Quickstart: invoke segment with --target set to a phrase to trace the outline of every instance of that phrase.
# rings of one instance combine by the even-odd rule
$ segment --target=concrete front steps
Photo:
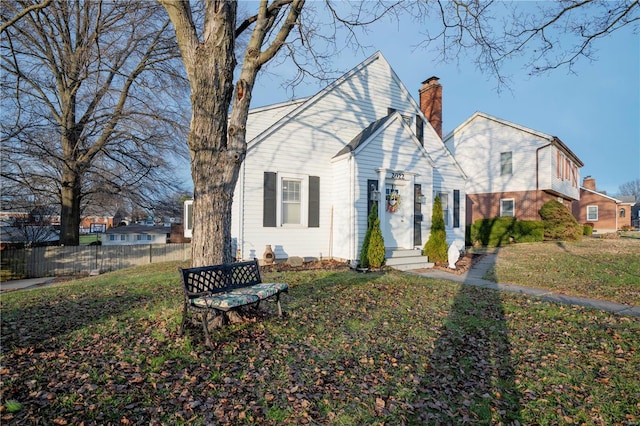
[[[420,249],[385,249],[385,259],[386,257],[385,265],[398,270],[403,271],[428,268],[433,268],[434,263],[429,262],[427,256],[423,256]]]

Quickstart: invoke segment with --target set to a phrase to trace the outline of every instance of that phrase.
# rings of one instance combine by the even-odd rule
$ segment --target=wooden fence
[[[1,251],[2,279],[13,279],[55,276],[67,276],[88,274],[93,271],[108,272],[133,266],[170,261],[185,261],[191,259],[191,244],[167,244],[164,245],[82,246],[69,246],[61,247],[57,246],[32,248]]]

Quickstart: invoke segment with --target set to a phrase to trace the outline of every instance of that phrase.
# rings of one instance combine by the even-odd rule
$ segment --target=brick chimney
[[[587,189],[594,191],[596,191],[596,183],[595,178],[593,178],[590,176],[586,176],[583,180],[583,184],[582,186]]]
[[[420,108],[423,113],[437,133],[442,139],[442,88],[438,77],[433,76],[423,82],[420,91],[419,89]]]

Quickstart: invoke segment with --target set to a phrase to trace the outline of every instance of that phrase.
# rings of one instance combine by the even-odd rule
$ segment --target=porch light
[[[417,202],[420,204],[425,204],[426,202],[426,196],[419,194],[416,198]]]
[[[380,200],[380,191],[376,190],[372,190],[370,193],[370,200],[372,201],[376,201],[376,202]]]

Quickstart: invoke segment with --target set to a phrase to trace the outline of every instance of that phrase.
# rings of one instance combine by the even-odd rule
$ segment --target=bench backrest
[[[191,268],[179,268],[184,288],[187,294],[194,296],[205,293],[215,293],[227,291],[237,288],[260,283],[261,281],[259,266],[257,259],[250,261]]]

